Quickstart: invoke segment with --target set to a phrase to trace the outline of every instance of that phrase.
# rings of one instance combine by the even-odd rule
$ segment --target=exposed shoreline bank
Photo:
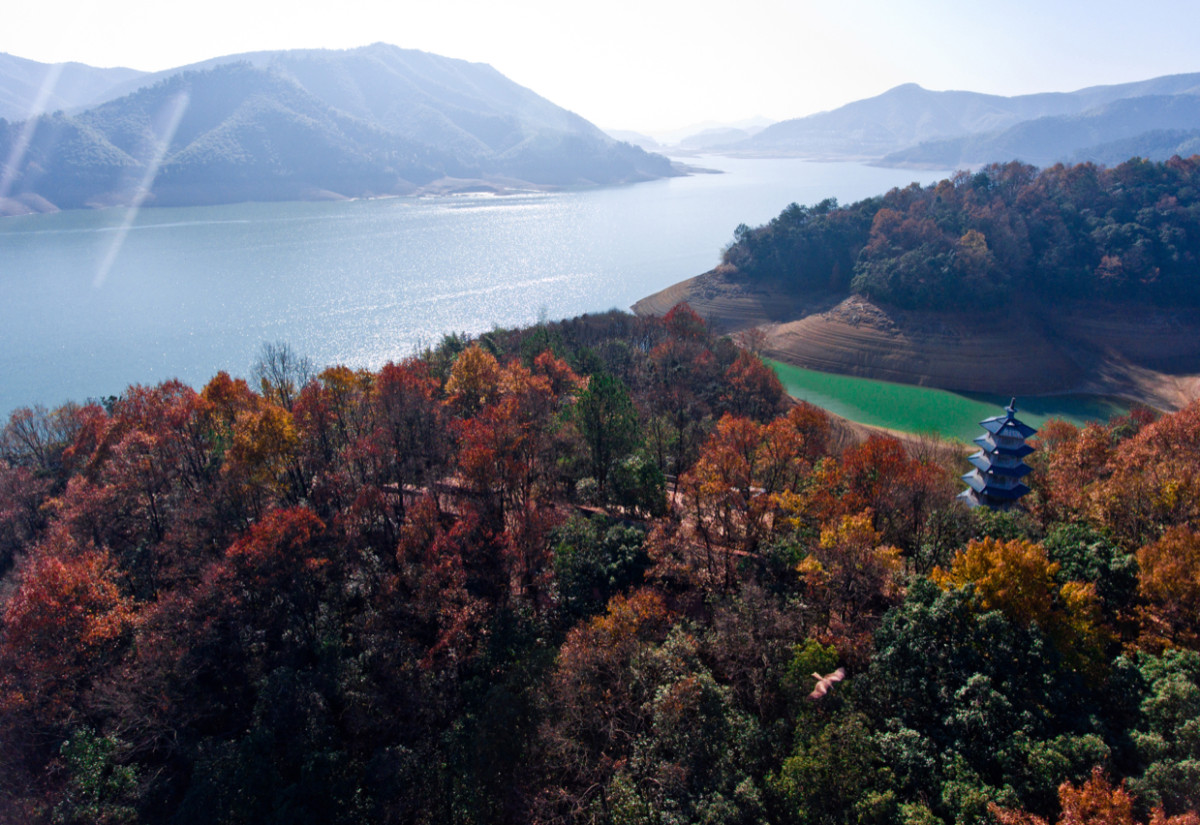
[[[1021,395],[1091,394],[1124,398],[1165,410],[1176,410],[1200,395],[1200,311],[1121,306],[1090,302],[1057,307],[1053,313],[1014,307],[996,311],[928,312],[897,310],[854,295],[793,296],[777,289],[742,283],[720,268],[674,285],[638,301],[632,311],[644,315],[661,314],[684,300],[719,332],[734,334],[755,330],[763,353],[777,360],[807,369],[957,391]]]

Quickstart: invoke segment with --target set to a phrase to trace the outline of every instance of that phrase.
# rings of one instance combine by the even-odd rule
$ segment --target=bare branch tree
[[[307,383],[315,378],[316,373],[311,359],[296,352],[286,341],[263,342],[259,357],[252,369],[252,375],[259,383],[263,395],[286,409],[290,409],[299,392]]]

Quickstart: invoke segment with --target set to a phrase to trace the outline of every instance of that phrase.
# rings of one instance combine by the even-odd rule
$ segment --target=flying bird
[[[843,680],[845,676],[845,669],[840,667],[837,670],[825,676],[815,672],[812,675],[817,681],[815,688],[809,695],[809,699],[814,700],[818,700],[824,696],[834,684]]]

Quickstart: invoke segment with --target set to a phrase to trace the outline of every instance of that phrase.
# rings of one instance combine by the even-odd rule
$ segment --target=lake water
[[[792,202],[811,204],[831,196],[846,204],[916,180],[928,184],[945,174],[878,168],[849,163],[703,158],[699,164],[726,172],[599,189],[496,197],[450,197],[326,203],[245,204],[211,207],[84,211],[0,219],[0,416],[19,406],[117,395],[131,383],[153,383],[175,377],[199,386],[219,370],[246,375],[263,342],[283,340],[321,365],[336,363],[375,368],[455,331],[472,333],[616,307],[627,308],[641,297],[714,267],[738,223],[761,224]]]
[[[769,360],[789,394],[856,422],[899,431],[936,434],[942,437],[969,442],[984,433],[977,423],[988,417],[1002,414],[1011,398],[981,394],[960,394],[943,390],[812,371]],[[1130,404],[1121,399],[1076,395],[1018,398],[1018,419],[1038,429],[1050,418],[1059,418],[1081,426],[1090,421],[1106,421],[1113,416],[1129,413]]]

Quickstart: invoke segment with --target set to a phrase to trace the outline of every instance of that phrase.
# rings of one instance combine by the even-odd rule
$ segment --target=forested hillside
[[[680,306],[660,320],[609,314],[444,342],[423,356],[368,372],[333,366],[317,374],[285,346],[265,347],[254,384],[220,373],[198,392],[176,382],[134,387],[102,403],[15,412],[0,440],[0,821],[74,823],[699,822],[742,823],[1111,823],[1200,821],[1200,404],[1160,419],[1147,412],[1081,430],[1053,423],[1040,434],[1027,510],[1002,516],[955,504],[961,449],[922,439],[860,438],[810,405],[789,406],[773,373]],[[818,699],[814,675],[836,674]]]
[[[1081,114],[1049,116],[1023,121],[1003,129],[925,142],[885,156],[880,162],[886,165],[925,165],[931,168],[960,168],[989,162],[1001,158],[1014,158],[1041,167],[1067,161],[1109,162],[1109,145],[1126,145],[1130,150],[1115,159],[1115,164],[1136,156],[1154,160],[1165,160],[1176,154],[1190,155],[1195,153],[1172,151],[1200,131],[1200,98],[1193,94],[1149,95],[1119,100]],[[1182,132],[1184,136],[1164,145],[1163,132]]]
[[[974,173],[962,172],[927,188],[914,185],[844,207],[829,199],[813,207],[790,206],[768,224],[754,229],[741,225],[723,258],[735,277],[773,283],[796,292],[853,292],[899,307],[914,309],[982,308],[1019,302],[1050,305],[1063,300],[1106,299],[1114,301],[1192,307],[1200,304],[1200,156],[1157,163],[1135,158],[1110,169],[1089,164],[1057,165],[1041,171],[1020,163],[992,164]]]
[[[1006,96],[959,90],[933,91],[908,82],[874,97],[850,102],[833,110],[782,121],[744,139],[729,138],[720,149],[744,156],[788,156],[831,159],[879,158],[884,165],[926,164],[937,169],[1015,158],[1040,165],[1077,159],[1098,160],[1087,151],[1102,144],[1128,138],[1140,145],[1154,147],[1146,134],[1154,129],[1183,128],[1181,122],[1195,128],[1200,88],[1200,73],[1170,75],[1129,83],[1089,87],[1073,91]],[[1170,158],[1156,153],[1154,159]]]

